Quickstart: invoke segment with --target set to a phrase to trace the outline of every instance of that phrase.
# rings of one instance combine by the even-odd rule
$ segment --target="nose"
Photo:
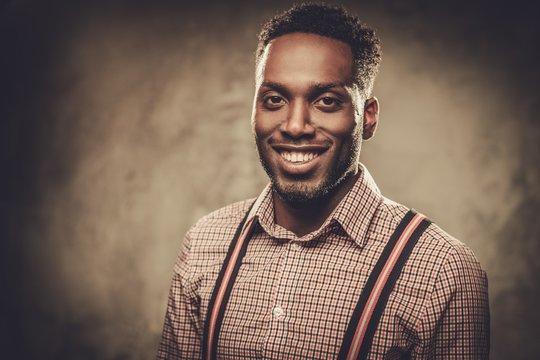
[[[293,138],[300,138],[304,136],[313,136],[315,132],[314,126],[312,125],[310,113],[309,104],[303,101],[295,101],[290,104],[289,110],[286,121],[282,122],[281,130],[283,133],[288,135]]]

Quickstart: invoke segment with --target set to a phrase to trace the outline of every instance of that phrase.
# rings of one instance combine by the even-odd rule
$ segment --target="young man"
[[[252,122],[260,160],[272,181],[258,198],[230,205],[204,217],[187,232],[175,269],[158,358],[223,359],[262,358],[268,359],[343,358],[488,359],[489,345],[489,312],[486,275],[470,250],[421,215],[383,197],[365,167],[359,163],[361,141],[373,137],[379,116],[378,100],[370,96],[380,60],[379,43],[372,30],[339,8],[315,5],[299,5],[270,20],[260,33],[256,62],[256,85]]]

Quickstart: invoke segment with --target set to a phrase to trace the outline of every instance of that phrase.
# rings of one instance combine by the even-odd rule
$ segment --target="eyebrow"
[[[347,84],[339,82],[337,83],[315,83],[310,86],[310,93],[314,93],[319,94],[331,90],[335,88],[346,88]],[[261,84],[261,88],[263,87],[275,90],[285,95],[289,95],[289,92],[284,84],[270,81],[266,81]]]
[[[290,94],[289,93],[287,90],[285,85],[277,82],[264,81],[261,85],[261,89],[263,87],[271,89],[286,95]]]
[[[323,92],[328,91],[334,88],[345,88],[347,84],[343,83],[317,83],[312,86],[316,91]]]

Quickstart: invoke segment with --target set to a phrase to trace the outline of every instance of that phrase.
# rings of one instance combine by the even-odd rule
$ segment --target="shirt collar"
[[[297,240],[310,240],[321,233],[328,225],[334,222],[340,225],[346,233],[358,246],[363,247],[367,241],[366,236],[369,226],[382,200],[382,196],[380,191],[372,177],[363,164],[360,164],[360,175],[353,187],[342,200],[336,208],[319,229]],[[269,183],[256,200],[247,218],[248,222],[253,218],[258,221],[263,230],[273,237],[282,238],[289,238],[295,234],[275,224],[274,209],[272,191],[272,187]]]
[[[374,216],[382,201],[382,196],[380,191],[370,173],[364,165],[360,164],[361,175],[353,187],[336,208],[331,217],[337,221],[343,229],[356,244],[361,247],[365,246],[367,239],[366,234]]]

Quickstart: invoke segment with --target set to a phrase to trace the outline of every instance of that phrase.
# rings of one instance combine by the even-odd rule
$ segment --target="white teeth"
[[[281,151],[281,156],[286,160],[290,162],[296,163],[301,162],[305,162],[309,161],[318,156],[318,154],[317,153],[309,152],[299,152],[297,151],[293,152],[283,151],[282,153]]]

